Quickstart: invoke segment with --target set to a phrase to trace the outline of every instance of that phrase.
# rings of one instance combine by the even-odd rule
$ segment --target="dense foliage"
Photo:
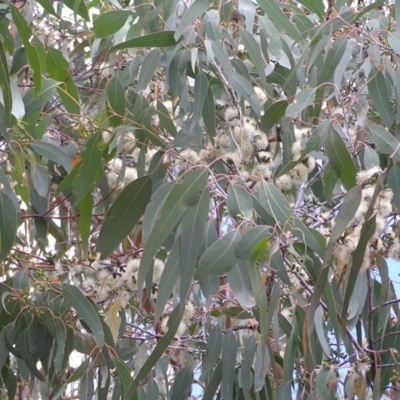
[[[387,258],[400,259],[400,23],[400,2],[380,0],[375,2],[296,0],[154,0],[0,1],[0,262],[0,398],[93,399],[214,399],[361,399],[400,398],[400,311]]]

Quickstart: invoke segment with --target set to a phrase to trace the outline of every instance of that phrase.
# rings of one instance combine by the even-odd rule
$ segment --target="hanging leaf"
[[[122,124],[124,120],[125,112],[125,92],[123,87],[118,77],[113,77],[109,83],[107,90],[107,94],[106,105],[107,113],[111,126],[116,127]]]
[[[76,310],[79,315],[83,320],[90,328],[96,342],[97,346],[101,349],[104,345],[105,340],[105,336],[100,318],[98,311],[91,301],[88,300],[83,294],[80,289],[72,285],[68,284],[62,284],[62,288],[63,294],[67,302]]]
[[[235,252],[235,248],[240,239],[240,234],[237,229],[226,234],[223,239],[217,241],[210,246],[199,260],[198,267],[195,272],[194,277],[198,281],[209,274],[216,275],[230,271],[236,264],[237,258]]]
[[[368,77],[368,89],[371,95],[372,100],[374,106],[382,120],[384,124],[387,128],[391,128],[393,124],[394,120],[394,116],[390,102],[391,96],[387,90],[386,81],[382,72],[376,69],[372,69]]]
[[[356,184],[356,177],[357,171],[353,161],[342,138],[340,136],[335,129],[333,125],[330,125],[328,135],[326,141],[326,149],[329,160],[331,165],[338,176],[341,180],[346,189],[349,190]]]
[[[122,241],[132,230],[142,216],[150,200],[152,188],[151,176],[147,175],[140,178],[132,182],[125,188],[112,205],[107,214],[104,221],[97,241],[96,248],[100,252],[103,259],[107,257]]]

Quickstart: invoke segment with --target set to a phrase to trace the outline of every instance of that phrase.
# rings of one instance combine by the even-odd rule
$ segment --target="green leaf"
[[[33,35],[31,30],[26,20],[25,20],[20,12],[14,5],[10,4],[12,17],[25,48],[26,54],[27,54],[30,66],[33,70],[33,81],[35,85],[35,97],[37,97],[41,90],[42,81],[41,76],[41,66],[39,57],[39,53],[35,45],[30,41]]]
[[[266,81],[265,80],[265,70],[263,60],[261,56],[260,48],[256,41],[251,33],[247,32],[246,30],[240,29],[240,38],[242,43],[245,47],[251,60],[253,63],[262,82]]]
[[[73,11],[75,16],[78,15],[82,17],[85,21],[89,21],[90,19],[88,11],[88,8],[87,8],[84,0],[63,0],[63,3],[69,8]]]
[[[375,232],[376,228],[376,215],[365,222],[361,230],[360,236],[360,240],[354,252],[351,266],[350,267],[350,272],[346,284],[343,300],[341,319],[342,325],[346,325],[347,322],[348,310],[351,298],[355,288],[364,259],[365,254],[368,244],[368,242]]]
[[[213,400],[215,397],[215,392],[216,392],[221,381],[223,377],[223,368],[222,361],[220,361],[215,368],[207,386],[206,386],[203,397],[203,400]]]
[[[9,255],[14,242],[19,224],[19,220],[20,214],[18,209],[16,209],[15,205],[12,198],[3,191],[1,191],[0,194],[0,263]]]
[[[239,222],[244,218],[251,219],[253,212],[253,201],[251,196],[248,192],[244,187],[232,184],[228,187],[227,205],[228,211],[232,218]]]
[[[136,93],[146,89],[149,83],[153,77],[156,71],[160,67],[161,54],[159,49],[154,49],[148,53],[142,62],[141,69],[137,84],[135,90]]]
[[[286,116],[290,118],[296,117],[300,115],[303,110],[309,106],[313,105],[315,98],[316,88],[310,88],[308,89],[300,90],[296,95],[293,103],[288,106],[286,110]]]
[[[217,323],[210,331],[210,334],[207,343],[207,350],[206,354],[203,359],[202,365],[201,366],[203,375],[207,377],[211,374],[215,364],[219,358],[221,352],[223,339],[222,332],[220,327]]]
[[[388,179],[387,181],[390,188],[392,189],[393,193],[393,200],[397,208],[397,210],[400,210],[400,169],[398,166],[394,165],[390,170],[388,175]]]
[[[179,371],[176,376],[173,384],[171,389],[170,400],[183,400],[187,399],[193,383],[194,375],[192,369],[188,367],[185,367]]]
[[[222,380],[221,389],[222,395],[224,400],[233,400],[233,387],[234,383],[235,369],[237,350],[237,344],[235,335],[232,330],[228,330],[225,335],[223,339],[222,354],[222,368],[223,376]]]
[[[346,189],[349,190],[356,184],[356,177],[357,171],[351,156],[348,151],[345,143],[332,124],[330,124],[329,128],[329,132],[326,141],[326,151],[331,165],[336,173],[339,177]]]
[[[278,176],[282,175],[289,172],[298,164],[309,154],[313,151],[319,151],[321,147],[323,147],[325,143],[326,139],[328,135],[330,122],[329,120],[324,120],[314,131],[311,135],[306,144],[306,146],[301,152],[301,154],[298,160],[289,161],[279,172]]]
[[[149,237],[153,229],[155,221],[157,220],[168,196],[174,186],[174,182],[170,182],[165,184],[158,188],[152,196],[150,203],[146,209],[145,214],[143,221],[143,245],[146,246]]]
[[[183,16],[178,26],[174,35],[174,38],[177,42],[181,36],[185,31],[189,24],[193,24],[194,21],[205,12],[208,10],[213,2],[212,0],[195,0],[190,6]]]
[[[271,130],[274,126],[285,114],[286,110],[288,106],[288,101],[280,101],[273,104],[266,109],[261,119],[260,129],[265,133],[269,134]]]
[[[193,114],[191,119],[190,132],[191,132],[199,121],[202,114],[204,102],[207,96],[208,90],[208,81],[206,75],[200,70],[196,75],[194,87],[194,109]]]
[[[315,326],[318,338],[321,346],[324,352],[326,357],[329,357],[331,352],[327,341],[326,336],[324,320],[323,311],[321,306],[319,306],[316,310],[315,315],[314,313]]]
[[[161,31],[163,32],[158,32],[136,38],[127,41],[119,44],[113,47],[109,52],[113,52],[122,49],[135,48],[142,47],[146,48],[147,47],[151,47],[149,48],[155,47],[159,48],[172,46],[178,43],[174,38],[174,31]]]
[[[378,150],[384,153],[393,156],[394,161],[400,162],[400,154],[399,150],[400,146],[400,142],[386,129],[379,125],[371,125],[365,130],[370,140],[377,146]]]
[[[71,159],[64,151],[50,143],[42,142],[36,143],[30,143],[29,146],[34,152],[45,158],[54,162],[55,164],[60,165],[65,169],[67,173],[70,173],[72,169],[72,164]]]
[[[62,291],[65,299],[76,311],[82,319],[89,327],[93,335],[97,345],[100,349],[104,347],[105,335],[98,311],[98,310],[93,304],[93,303],[86,298],[79,288],[69,284],[62,284]]]
[[[127,393],[127,392],[129,388],[132,384],[133,380],[131,376],[131,372],[129,368],[122,360],[117,357],[113,357],[113,360],[115,364],[116,370],[117,375],[119,379],[124,395],[125,397]]]
[[[400,54],[400,33],[396,32],[389,32],[388,35],[388,43],[391,48],[398,54]]]
[[[87,259],[88,253],[89,241],[92,219],[93,198],[90,190],[82,200],[78,207],[80,212],[79,223],[79,229],[81,237],[82,255],[82,259]]]
[[[302,37],[296,28],[288,19],[284,13],[278,5],[275,0],[259,0],[258,3],[261,8],[268,16],[274,22],[275,26],[279,27],[280,29],[285,31],[298,43],[303,43],[303,39]]]
[[[252,371],[253,367],[253,361],[255,356],[256,348],[256,339],[254,333],[246,338],[244,348],[242,361],[240,370],[240,374],[241,386],[244,393],[245,399],[249,399],[249,396],[253,386],[253,375]]]
[[[94,21],[93,26],[93,30],[97,38],[104,38],[108,36],[112,35],[120,30],[125,24],[129,16],[132,14],[131,11],[119,10],[113,11],[108,11],[101,15]]]
[[[176,277],[179,276],[181,267],[181,238],[179,237],[175,242],[169,255],[160,279],[160,282],[157,294],[156,310],[154,320],[158,321],[162,314],[165,306],[172,293],[173,289],[177,283]]]
[[[248,269],[249,269],[248,262],[243,260],[238,260],[238,261],[235,267],[227,273],[227,276],[230,288],[235,297],[238,301],[243,307],[251,308],[256,305],[255,298],[253,292],[249,274]]]
[[[124,122],[125,110],[125,92],[122,84],[116,75],[110,81],[107,88],[107,96],[106,105],[107,115],[109,118],[110,125],[113,127],[116,127],[120,125]]]
[[[242,260],[248,260],[253,252],[255,246],[261,242],[268,244],[271,237],[271,227],[262,225],[259,225],[246,230],[236,247],[236,256]]]
[[[202,193],[206,189],[208,174],[206,170],[196,170],[186,174],[180,179],[176,181],[164,203],[157,219],[151,231],[144,250],[138,278],[138,287],[141,287],[147,274],[151,267],[154,256],[177,224],[189,206],[194,204],[200,200]]]
[[[386,84],[386,80],[382,72],[374,68],[373,68],[370,73],[368,77],[368,87],[374,107],[379,114],[385,126],[390,129],[394,122],[394,114],[390,102],[391,98],[391,94],[389,94]]]
[[[122,192],[115,201],[109,210],[106,216],[97,241],[96,249],[100,252],[103,259],[113,252],[115,249],[132,230],[142,216],[150,200],[152,189],[151,175],[146,175],[130,183]]]
[[[49,47],[46,62],[47,60],[47,68],[51,78],[57,81],[62,82],[57,89],[65,107],[69,113],[79,115],[80,113],[80,108],[78,90],[73,80],[69,71],[70,65],[59,50]]]
[[[102,167],[102,154],[98,146],[101,141],[101,136],[100,132],[91,137],[87,143],[86,148],[83,152],[81,158],[82,163],[79,166],[78,171],[73,184],[73,191],[76,197],[74,206],[77,206],[91,189]]]
[[[199,253],[204,235],[205,225],[209,214],[210,194],[209,188],[206,188],[203,192],[202,196],[199,201],[188,208],[183,215],[181,225],[181,257],[180,280],[180,289],[179,294],[182,299],[186,296],[192,282],[193,277],[193,273],[196,267]]]
[[[0,88],[2,92],[3,97],[3,101],[7,127],[9,127],[11,123],[12,97],[11,94],[10,79],[9,70],[7,60],[3,43],[0,40]]]
[[[152,369],[155,364],[159,361],[164,352],[168,347],[173,339],[178,329],[182,319],[184,308],[184,302],[183,307],[178,305],[174,310],[171,315],[168,321],[168,330],[166,334],[159,340],[156,346],[140,370],[125,396],[126,399],[131,399],[136,391],[141,381],[146,378],[149,373]]]
[[[239,230],[234,230],[229,232],[221,239],[212,244],[206,251],[200,259],[198,265],[198,269],[196,269],[194,276],[197,281],[208,275],[218,275],[222,273],[227,272],[233,268],[236,265],[237,259],[235,252],[236,246],[240,239],[240,235]]]
[[[35,98],[34,92],[37,91],[33,89],[33,88],[29,90],[27,94],[23,97],[23,101],[25,106],[25,118],[31,114],[35,111],[40,109],[44,105],[51,100],[55,93],[59,83],[51,79],[46,79],[42,81],[42,87],[41,91],[37,97]]]
[[[178,135],[175,125],[168,111],[164,105],[163,103],[158,100],[157,101],[157,113],[159,117],[161,125],[164,129],[174,137]]]
[[[205,101],[204,100],[203,106],[202,115],[205,127],[207,128],[210,139],[213,146],[216,134],[216,122],[215,103],[214,98],[211,87],[209,85],[208,89]]]
[[[317,15],[321,22],[323,22],[325,18],[324,13],[324,5],[323,1],[305,0],[298,0],[299,3],[304,5],[307,8],[312,11]]]
[[[232,78],[232,84],[235,91],[248,102],[257,116],[260,117],[261,113],[260,103],[253,87],[248,80],[239,74],[234,74]]]

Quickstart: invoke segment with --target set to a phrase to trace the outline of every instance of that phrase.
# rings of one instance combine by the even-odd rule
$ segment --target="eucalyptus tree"
[[[396,271],[388,266],[388,258],[400,260],[399,218],[400,202],[400,23],[400,3],[391,0],[371,2],[300,0],[167,0],[0,1],[0,185],[0,368],[1,398],[160,399],[209,398],[237,399],[361,399],[400,398],[399,339],[399,308],[395,288]]]

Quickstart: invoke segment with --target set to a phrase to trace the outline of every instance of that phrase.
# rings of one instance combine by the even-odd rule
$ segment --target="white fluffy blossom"
[[[372,178],[374,175],[382,172],[382,170],[379,166],[375,166],[371,168],[370,169],[358,172],[356,176],[356,180],[357,184],[359,184],[368,180]]]
[[[282,191],[286,191],[291,189],[293,185],[293,179],[287,174],[285,174],[276,179],[276,186]]]

